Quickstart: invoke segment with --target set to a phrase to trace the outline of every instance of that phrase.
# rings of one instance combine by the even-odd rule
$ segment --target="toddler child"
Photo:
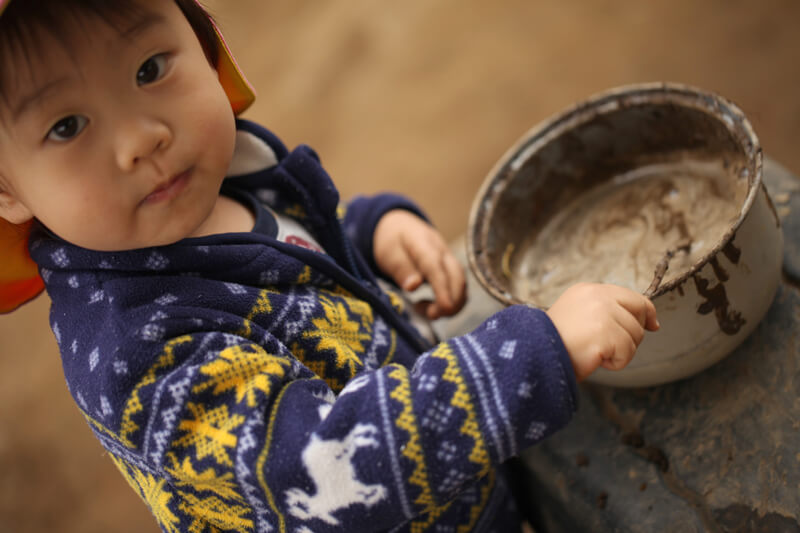
[[[0,292],[6,312],[35,295],[44,284],[52,300],[51,326],[59,345],[68,388],[88,423],[125,478],[142,497],[165,532],[520,531],[520,519],[511,501],[503,463],[566,424],[576,407],[576,383],[601,366],[615,370],[628,364],[646,330],[658,329],[653,303],[637,293],[614,286],[581,284],[570,289],[547,311],[516,305],[495,314],[471,333],[433,345],[413,324],[400,292],[429,282],[435,298],[422,312],[431,319],[457,312],[465,298],[464,274],[443,240],[412,202],[392,194],[356,198],[345,206],[315,153],[307,145],[288,150],[275,135],[255,123],[235,118],[254,98],[205,10],[192,0],[0,0],[0,208],[3,263]]]

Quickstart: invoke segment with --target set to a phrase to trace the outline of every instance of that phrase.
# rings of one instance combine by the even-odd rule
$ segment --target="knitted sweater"
[[[59,345],[68,388],[88,423],[125,478],[148,505],[164,532],[202,532],[517,531],[519,518],[506,508],[507,488],[499,464],[566,424],[575,408],[575,381],[566,351],[552,323],[542,311],[518,305],[498,312],[473,332],[432,347],[409,324],[400,298],[377,287],[370,244],[379,216],[396,207],[418,212],[411,202],[394,195],[356,198],[346,209],[339,207],[339,195],[313,150],[303,145],[290,152],[271,133],[252,123],[239,120],[237,144],[251,147],[263,164],[235,163],[232,168],[244,173],[226,180],[303,223],[325,250],[324,255],[257,233],[234,233],[187,239],[168,246],[122,252],[98,252],[81,249],[43,231],[34,234],[30,246],[52,300],[51,325]]]

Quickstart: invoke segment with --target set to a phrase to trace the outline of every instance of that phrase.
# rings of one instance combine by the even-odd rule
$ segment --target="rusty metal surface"
[[[724,358],[749,335],[768,309],[781,278],[782,238],[778,212],[763,187],[763,157],[757,136],[741,110],[722,96],[680,84],[652,83],[620,87],[589,98],[535,126],[501,157],[474,198],[466,237],[467,257],[471,271],[486,291],[505,304],[524,303],[547,309],[568,287],[578,281],[608,281],[642,292],[649,290],[662,327],[659,336],[647,336],[633,362],[622,372],[597,371],[588,380],[605,385],[639,387],[661,384],[690,376]],[[652,268],[668,259],[661,274]],[[752,285],[762,289],[751,293]]]
[[[522,303],[525,299],[513,290],[509,273],[504,271],[525,244],[534,240],[549,219],[582,192],[632,170],[656,162],[722,160],[731,177],[731,188],[740,177],[750,189],[741,207],[740,216],[725,232],[714,250],[681,276],[658,288],[659,294],[680,285],[713,257],[733,236],[750,208],[762,177],[762,156],[757,137],[741,110],[720,96],[677,84],[640,84],[612,90],[590,98],[536,126],[512,146],[489,173],[474,200],[467,233],[467,253],[471,268],[487,291],[503,303]]]

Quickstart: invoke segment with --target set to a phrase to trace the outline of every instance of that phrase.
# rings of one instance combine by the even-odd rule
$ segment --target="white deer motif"
[[[378,448],[379,442],[375,437],[379,430],[372,424],[357,424],[351,432],[341,440],[323,440],[317,434],[312,435],[309,443],[302,453],[302,459],[308,473],[316,487],[316,493],[311,495],[299,488],[291,488],[285,492],[286,502],[292,515],[303,520],[317,518],[331,525],[338,525],[339,521],[333,515],[334,511],[356,504],[372,506],[386,497],[386,488],[379,484],[366,485],[358,480],[351,460],[357,449],[364,447]]]

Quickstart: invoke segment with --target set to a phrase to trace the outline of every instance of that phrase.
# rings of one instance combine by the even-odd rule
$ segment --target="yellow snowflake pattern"
[[[322,295],[320,299],[325,314],[325,318],[317,318],[312,320],[316,329],[304,332],[304,338],[318,338],[317,351],[332,350],[336,353],[336,367],[348,369],[350,375],[354,375],[356,371],[362,364],[361,357],[365,350],[363,342],[369,340],[371,336],[368,331],[364,330],[359,322],[350,319],[347,309],[341,300],[336,302]]]
[[[175,441],[173,446],[195,447],[198,460],[213,455],[218,464],[233,467],[227,449],[236,447],[237,439],[235,434],[231,432],[243,423],[245,419],[242,415],[229,415],[227,406],[223,405],[208,411],[202,404],[188,403],[187,407],[194,416],[193,420],[185,419],[180,422],[178,429],[187,433]]]
[[[369,303],[365,301],[355,297],[349,291],[338,285],[332,293],[344,299],[347,304],[347,306],[351,312],[360,316],[362,325],[365,328],[369,331],[372,331],[373,317],[373,310]]]
[[[191,533],[218,532],[220,531],[246,533],[253,531],[253,521],[245,516],[251,511],[243,506],[227,504],[215,496],[202,498],[190,493],[183,493],[183,501],[179,504],[179,508],[193,519],[187,531]]]
[[[246,398],[248,407],[255,407],[257,403],[257,392],[261,391],[266,397],[270,396],[273,380],[280,380],[285,376],[286,370],[292,365],[286,358],[269,354],[260,346],[252,344],[248,346],[233,346],[221,351],[219,357],[200,369],[201,374],[211,377],[209,381],[197,385],[192,389],[195,394],[213,387],[213,394],[218,395],[230,390],[235,390],[237,403],[241,402]]]
[[[272,306],[269,297],[270,293],[274,295],[275,291],[265,289],[260,291],[256,301],[248,315],[243,322],[243,328],[238,334],[248,339],[252,333],[252,322],[257,315],[267,314],[272,312]]]
[[[306,357],[306,351],[297,343],[293,343],[290,348],[295,357],[317,376],[324,380],[331,389],[336,393],[340,392],[344,387],[344,383],[333,376],[329,375],[326,362],[321,360],[319,361],[312,360]]]
[[[173,496],[165,479],[157,479],[151,474],[143,472],[115,456],[111,455],[113,461],[126,480],[139,494],[148,506],[161,527],[168,533],[180,533],[180,520],[169,508],[169,503]]]
[[[198,492],[209,491],[214,493],[220,497],[230,500],[244,501],[244,499],[236,490],[233,472],[228,471],[219,477],[211,466],[200,473],[196,471],[189,457],[185,457],[181,463],[173,452],[166,454],[172,463],[172,467],[167,467],[166,471],[176,479],[176,484],[181,487],[189,486],[193,488]]]

